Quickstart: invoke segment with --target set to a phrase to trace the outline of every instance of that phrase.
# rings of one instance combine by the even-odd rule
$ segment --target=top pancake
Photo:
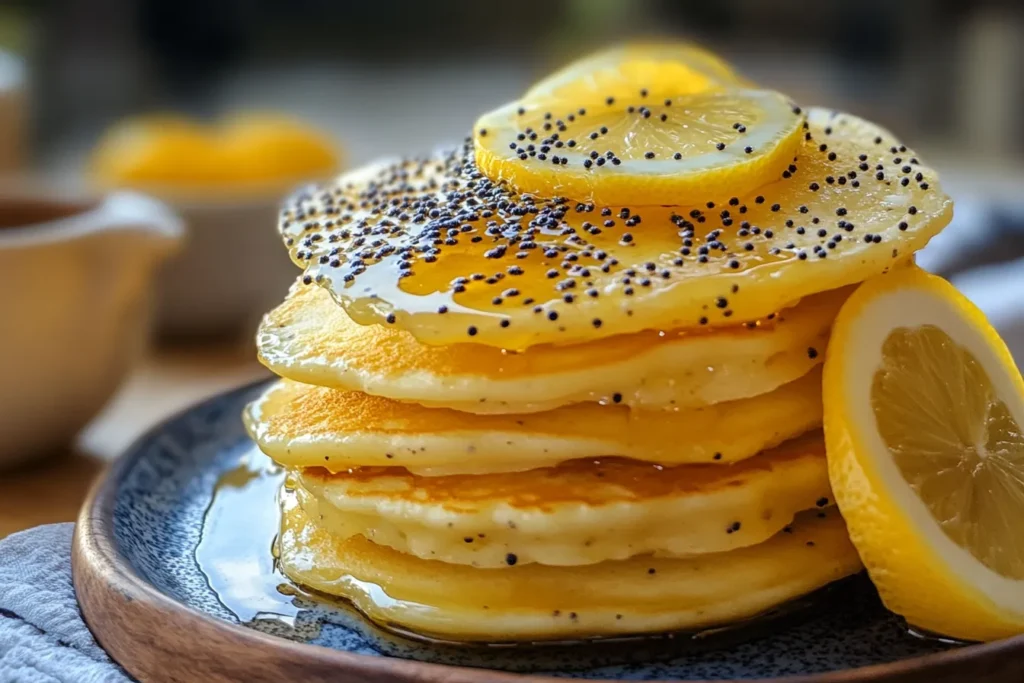
[[[648,409],[678,409],[704,406],[762,395],[795,380],[820,363],[833,321],[850,288],[819,294],[758,323],[704,331],[640,332],[572,346],[544,345],[519,354],[476,344],[460,344],[444,347],[425,346],[408,333],[390,326],[365,326],[354,323],[323,289],[299,283],[292,288],[285,302],[265,317],[256,338],[261,359],[275,374],[303,383],[355,391],[402,401],[481,414],[541,412],[578,402],[596,402]]]
[[[470,145],[431,158],[380,164],[345,175],[330,187],[307,189],[292,196],[281,214],[280,229],[294,261],[305,269],[305,278],[328,289],[357,323],[391,324],[432,345],[470,341],[514,350],[546,343],[572,343],[648,329],[687,328],[758,320],[818,291],[846,286],[886,271],[894,261],[922,248],[950,219],[953,205],[937,184],[936,175],[885,130],[850,115],[812,109],[805,138],[793,165],[779,180],[721,205],[665,207],[596,207],[555,198],[523,196],[484,177],[474,165]]]

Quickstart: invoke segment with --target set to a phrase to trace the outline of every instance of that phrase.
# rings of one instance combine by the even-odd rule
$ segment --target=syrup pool
[[[269,634],[301,642],[339,646],[359,654],[377,654],[451,664],[520,671],[589,670],[598,663],[602,675],[611,671],[604,667],[663,661],[693,661],[724,656],[750,641],[775,638],[791,626],[799,631],[811,628],[817,619],[852,610],[863,615],[847,620],[853,626],[864,619],[867,626],[885,612],[864,576],[851,577],[748,621],[705,631],[605,638],[583,641],[463,643],[434,639],[389,625],[371,623],[344,600],[323,595],[294,584],[278,570],[274,549],[280,521],[279,492],[287,477],[284,471],[253,446],[217,478],[204,518],[201,537],[194,553],[196,562],[218,602],[244,625]],[[922,653],[947,648],[955,644],[909,634],[906,626],[888,614],[884,628],[889,638],[906,639],[909,650]],[[370,588],[384,600],[391,600],[377,585]]]
[[[255,621],[272,620],[292,626],[299,609],[292,600],[295,590],[275,566],[274,545],[280,518],[276,497],[285,476],[283,470],[259,452],[253,450],[246,453],[236,467],[222,474],[216,482],[212,500],[204,516],[201,539],[195,551],[196,560],[208,583],[222,605],[237,617],[240,622],[250,624]]]

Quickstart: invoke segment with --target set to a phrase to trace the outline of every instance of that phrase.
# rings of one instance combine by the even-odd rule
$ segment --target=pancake
[[[581,567],[550,567],[536,564],[495,569],[484,569],[421,559],[373,543],[358,535],[341,540],[315,524],[302,510],[293,491],[282,491],[283,519],[278,548],[280,569],[293,581],[321,592],[346,598],[373,621],[436,637],[483,641],[568,638],[714,627],[750,617],[858,571],[861,566],[841,518],[834,509],[802,515],[790,528],[762,544],[733,551],[681,559],[640,557]]]
[[[419,343],[412,335],[392,327],[356,325],[323,289],[296,283],[285,302],[265,317],[256,336],[261,359],[275,374],[305,383],[358,391],[388,398],[482,414],[539,412],[586,400],[647,408],[686,408],[757,396],[798,378],[822,361],[830,327],[850,288],[819,294],[754,325],[718,329],[702,333],[647,331],[574,346],[536,346],[521,354],[475,344],[456,344],[449,347],[433,347]]]
[[[403,467],[418,475],[473,474],[522,471],[578,458],[620,456],[664,464],[697,463],[728,463],[738,461],[822,425],[821,374],[817,369],[800,379],[762,396],[695,409],[669,411],[635,410],[620,406],[591,403],[567,406],[543,413],[519,415],[474,415],[443,408],[428,408],[355,392],[347,392],[284,380],[273,385],[246,409],[245,418],[250,433],[263,452],[287,468],[323,467],[334,473],[361,466]]]
[[[514,564],[583,565],[647,554],[678,556],[722,552],[763,542],[786,526],[799,511],[827,505],[831,499],[823,441],[818,431],[732,466],[690,465],[667,467],[625,459],[578,460],[519,473],[470,476],[418,477],[400,468],[365,468],[332,475],[319,467],[302,470],[293,477],[310,494],[306,511],[337,538],[362,535],[375,542],[421,558],[482,567],[498,567]]]
[[[304,280],[327,288],[357,323],[390,325],[406,330],[424,343],[443,345],[470,342],[519,351],[540,344],[571,344],[649,329],[667,330],[727,325],[759,320],[816,292],[850,285],[887,271],[893,263],[922,248],[952,217],[952,202],[939,185],[936,173],[884,129],[850,115],[815,108],[807,114],[807,129],[793,164],[780,177],[752,192],[724,200],[716,196],[689,206],[597,206],[563,197],[522,195],[505,183],[491,181],[476,167],[472,143],[431,157],[378,164],[345,175],[330,185],[297,191],[284,205],[278,227],[294,262],[304,270]]]

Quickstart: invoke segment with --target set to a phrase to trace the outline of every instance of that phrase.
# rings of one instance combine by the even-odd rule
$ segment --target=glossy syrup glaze
[[[208,585],[219,601],[240,623],[263,632],[303,642],[314,642],[320,637],[323,616],[313,614],[320,607],[341,611],[357,619],[352,611],[328,596],[315,595],[289,581],[278,569],[276,543],[280,522],[279,492],[286,478],[284,471],[255,448],[246,452],[234,467],[222,473],[216,482],[212,498],[204,516],[201,537],[195,551],[196,562]]]
[[[286,203],[278,226],[294,262],[304,269],[303,282],[325,287],[356,323],[394,325],[428,344],[477,343],[516,351],[540,344],[570,344],[649,329],[720,327],[758,320],[816,292],[852,284],[882,272],[921,247],[951,219],[951,203],[936,184],[933,172],[887,132],[855,117],[813,109],[799,153],[783,177],[744,195],[686,206],[599,206],[566,198],[521,195],[487,178],[474,163],[471,144],[428,158],[369,166],[346,175],[332,185],[296,192]]]

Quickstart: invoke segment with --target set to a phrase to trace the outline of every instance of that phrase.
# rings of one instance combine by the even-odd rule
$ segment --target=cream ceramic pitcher
[[[100,197],[72,199],[24,188],[0,188],[0,467],[61,450],[108,401],[145,344],[155,269],[181,242],[182,227],[175,215],[160,202],[139,194],[119,192]]]

